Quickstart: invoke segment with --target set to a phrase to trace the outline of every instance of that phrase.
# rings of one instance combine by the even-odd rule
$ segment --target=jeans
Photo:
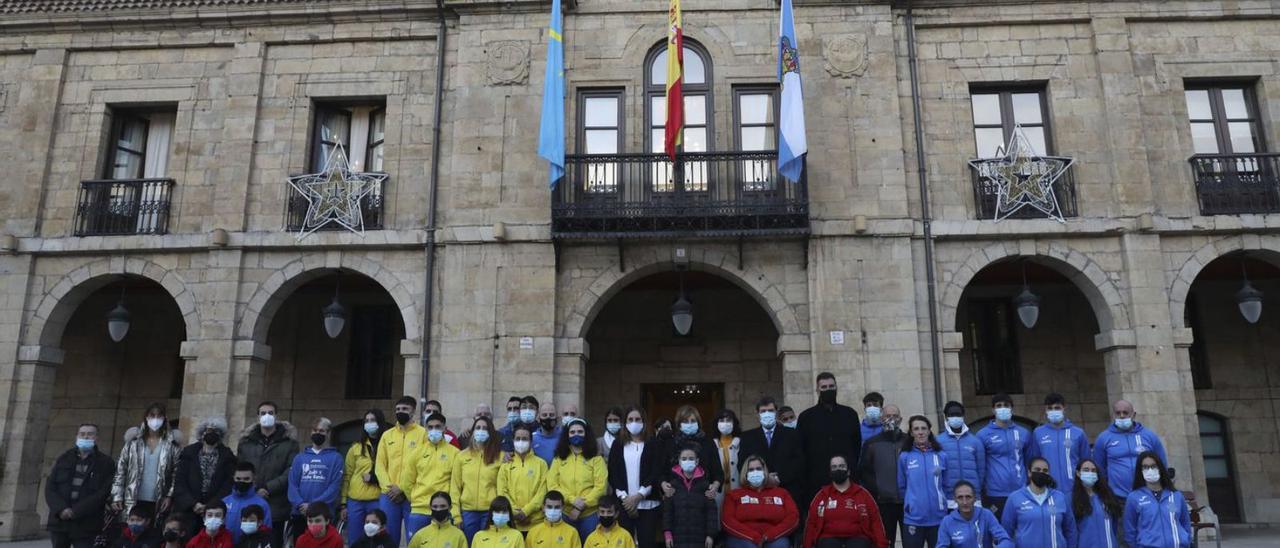
[[[566,517],[564,521],[568,524],[573,526],[578,532],[582,543],[585,543],[586,538],[595,530],[599,522],[599,518],[596,513],[586,516],[581,516],[577,521],[571,520]]]
[[[347,537],[349,545],[353,545],[359,540],[365,537],[363,530],[363,526],[366,515],[372,511],[380,507],[380,501],[376,500],[364,501],[352,499],[348,499],[347,504]]]
[[[409,529],[409,519],[411,511],[411,505],[408,499],[398,503],[392,501],[387,495],[383,494],[379,497],[378,506],[387,516],[386,530],[393,545],[399,546],[401,542],[401,528],[403,524],[408,532],[403,538],[407,541],[412,538],[412,533],[416,532],[416,528]]]
[[[426,514],[411,513],[405,518],[406,538],[406,545],[419,530],[431,524],[432,520],[431,516]]]
[[[903,541],[902,543],[904,548],[923,548],[927,545],[931,548],[937,546],[938,526],[922,526],[904,525],[903,530]]]
[[[462,511],[462,528],[467,540],[469,546],[475,534],[488,526],[489,512],[485,511]]]
[[[748,540],[727,535],[725,543],[725,548],[756,548],[756,544]],[[776,539],[765,542],[762,548],[791,548],[791,543],[789,538],[785,538]]]

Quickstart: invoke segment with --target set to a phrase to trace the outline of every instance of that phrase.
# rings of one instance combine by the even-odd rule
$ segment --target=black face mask
[[[539,420],[541,427],[546,430],[550,430],[554,429],[557,422],[556,418],[544,418]]]
[[[444,510],[432,510],[431,515],[433,520],[443,523],[449,521],[451,516],[451,511],[446,509]]]
[[[1032,483],[1036,486],[1041,488],[1050,487],[1054,487],[1056,483],[1052,477],[1052,476],[1047,473],[1041,472],[1031,472],[1030,478]]]
[[[616,522],[616,516],[599,516],[599,524],[607,528],[612,527]]]
[[[311,435],[311,439],[314,445],[319,446],[323,445],[328,437],[324,434],[314,433]]]
[[[841,484],[849,480],[849,472],[846,470],[835,470],[830,473],[831,480],[835,484]]]
[[[234,487],[237,492],[243,494],[249,492],[253,486],[253,482],[246,482],[236,481]]]
[[[408,423],[411,417],[410,413],[400,412],[396,412],[395,415],[397,423],[401,425],[404,425]]]
[[[163,537],[166,542],[177,542],[180,538],[180,534],[176,530],[168,529],[164,531]]]
[[[220,443],[221,439],[221,433],[216,431],[211,430],[205,432],[202,438],[203,442],[209,445],[216,445]]]
[[[837,391],[836,389],[831,389],[829,390],[824,390],[819,392],[819,402],[826,405],[832,405],[836,403]]]

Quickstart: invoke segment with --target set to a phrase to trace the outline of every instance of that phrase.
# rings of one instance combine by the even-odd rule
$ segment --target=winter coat
[[[124,506],[124,516],[128,513],[139,498],[137,492],[142,484],[142,476],[145,470],[145,461],[148,448],[145,435],[140,434],[147,431],[145,424],[137,429],[131,429],[125,438],[125,442],[118,459],[111,494],[111,502],[121,502]],[[151,500],[157,502],[172,495],[173,484],[180,448],[174,440],[175,431],[166,428],[165,433],[158,442],[158,460],[156,470],[156,492],[151,494]]]
[[[686,478],[678,466],[673,467],[668,480],[676,492],[662,503],[662,524],[666,539],[671,539],[677,548],[691,547],[702,548],[707,537],[715,537],[719,527],[719,517],[714,500],[707,498],[705,493],[710,486],[711,482],[707,473],[701,466],[696,467],[691,478]]]
[[[1107,509],[1100,498],[1096,493],[1089,496],[1092,511],[1086,516],[1075,516],[1077,520],[1077,537],[1079,545],[1085,547],[1110,548],[1117,548],[1119,544],[1118,539],[1119,519],[1107,513]]]
[[[740,487],[739,483],[740,478],[737,472],[739,470],[741,439],[734,436],[729,444],[728,450],[729,462],[725,463],[723,457],[725,448],[722,444],[722,438],[717,438],[713,440],[716,449],[716,460],[711,462],[720,463],[723,479],[721,489],[722,494]],[[728,470],[728,475],[724,474],[724,470]]]
[[[343,548],[344,544],[343,540],[341,536],[333,525],[327,525],[323,537],[317,538],[308,531],[304,531],[295,542],[295,548]]]
[[[740,473],[747,457],[754,455],[764,458],[769,471],[778,475],[781,486],[788,490],[794,501],[801,505],[807,504],[809,499],[805,466],[806,461],[803,451],[803,441],[798,431],[776,423],[771,438],[767,437],[763,428],[757,428],[742,432],[739,453],[739,470],[735,473]]]
[[[202,529],[186,543],[186,548],[233,548],[232,536],[225,526],[219,528],[215,535],[211,536],[206,531]]]
[[[233,489],[232,493],[222,499],[227,508],[225,514],[224,522],[230,525],[233,543],[239,544],[244,532],[240,528],[241,516],[244,509],[252,505],[257,505],[262,508],[264,515],[261,522],[269,527],[272,522],[272,513],[266,500],[253,490],[240,494]]]
[[[526,531],[543,520],[542,511],[543,498],[546,492],[546,479],[548,468],[545,462],[531,451],[521,455],[512,455],[510,460],[500,465],[497,480],[497,494],[508,498],[514,510],[522,510],[528,519],[522,523],[517,523],[512,519],[512,526],[522,531]]]
[[[809,507],[804,530],[804,548],[813,548],[821,538],[864,538],[870,541],[873,548],[888,548],[891,542],[886,537],[879,509],[868,491],[856,484],[850,484],[849,488],[842,492],[830,483],[817,492]]]
[[[343,467],[343,478],[339,501],[345,505],[348,499],[360,501],[377,501],[381,492],[374,470],[373,445],[367,441],[363,440],[358,443],[352,444],[347,451]],[[364,475],[368,473],[371,477],[372,483],[365,482]]]
[[[904,524],[929,527],[938,525],[947,512],[945,491],[942,486],[942,479],[945,469],[946,453],[932,450],[924,451],[914,447],[899,454],[898,487],[904,506],[902,519]]]
[[[986,449],[982,441],[965,425],[958,434],[945,427],[937,439],[947,457],[943,481],[948,500],[952,498],[955,485],[961,480],[969,481],[979,494],[986,478]]]
[[[107,502],[115,472],[115,464],[111,458],[95,448],[84,458],[88,468],[83,482],[78,490],[78,497],[74,502],[71,498],[76,465],[82,462],[79,449],[73,448],[61,454],[57,459],[46,481],[45,496],[48,509],[48,531],[66,534],[72,539],[91,538],[102,532],[104,508]],[[70,520],[60,519],[59,514],[68,507],[74,515]]]
[[[639,472],[638,476],[640,489],[648,488],[647,500],[660,501],[662,496],[661,484],[666,475],[668,466],[665,459],[668,450],[662,442],[651,437],[646,439],[641,451]],[[606,463],[609,489],[621,499],[627,496],[629,488],[626,463],[627,442],[618,439]]]
[[[1126,500],[1123,518],[1124,539],[1129,548],[1175,548],[1191,546],[1192,532],[1188,506],[1182,494],[1178,490],[1164,489],[1158,497],[1148,487],[1144,486],[1131,492]]]
[[[1076,465],[1083,459],[1090,457],[1088,437],[1083,429],[1072,424],[1069,419],[1065,419],[1061,425],[1047,423],[1035,428],[1026,455],[1028,459],[1039,457],[1045,458],[1049,464],[1049,473],[1054,479],[1059,490],[1069,491],[1074,483]]]
[[[452,500],[452,511],[456,523],[462,523],[462,512],[487,512],[492,501],[497,495],[497,477],[504,456],[499,452],[491,463],[485,463],[483,448],[470,448],[458,453],[453,460],[448,491]]]
[[[866,418],[859,422],[862,447],[864,447],[868,443],[870,439],[882,433],[885,429],[884,422],[877,420],[869,424],[868,423]]]
[[[839,454],[845,455],[851,461],[847,463],[851,471],[858,470],[860,453],[862,445],[859,414],[852,408],[844,405],[837,404],[830,408],[820,403],[800,413],[798,420],[798,429],[804,444],[805,465],[808,472],[808,492],[812,493],[829,483],[829,461],[832,456]]]
[[[1048,489],[1044,503],[1038,503],[1027,486],[1010,494],[1002,511],[1001,524],[1014,540],[1014,544],[1019,548],[1077,548],[1076,523],[1069,499],[1058,489]]]
[[[238,459],[252,463],[255,467],[256,487],[268,490],[267,498],[276,519],[284,519],[291,514],[288,496],[288,479],[293,460],[300,450],[296,428],[287,421],[277,421],[275,429],[269,437],[263,435],[260,425],[254,424],[244,429],[237,448]]]
[[[1011,538],[991,511],[985,508],[975,507],[969,520],[965,520],[956,509],[944,518],[939,527],[936,548],[980,548],[991,546],[998,548],[1014,548],[1015,546]]]
[[[1005,427],[1000,426],[993,419],[990,424],[979,432],[978,436],[984,445],[986,456],[986,465],[984,489],[984,496],[993,497],[1006,497],[1025,486],[1027,475],[1025,463],[1027,449],[1030,443],[1030,433],[1023,427],[1011,422]]]
[[[898,469],[902,443],[908,435],[899,429],[884,432],[870,439],[863,447],[860,460],[859,483],[870,492],[878,503],[901,503],[902,499],[898,486]]]
[[[1158,435],[1135,421],[1134,425],[1129,431],[1121,431],[1112,424],[1098,436],[1094,443],[1092,454],[1101,474],[1105,474],[1111,488],[1116,495],[1124,500],[1132,489],[1137,458],[1144,451],[1154,451],[1163,463],[1168,463],[1164,446]]]
[[[301,515],[300,506],[307,503],[324,502],[331,508],[337,508],[342,483],[344,459],[338,451],[331,447],[323,447],[318,452],[311,446],[296,455],[290,468],[288,484],[288,497],[293,515]]]
[[[162,537],[154,528],[148,528],[135,537],[127,525],[122,525],[119,536],[110,544],[110,548],[160,548],[164,542]]]
[[[668,454],[664,469],[678,465],[679,455],[684,445],[692,444],[698,446],[698,461],[708,478],[709,483],[719,483],[723,485],[725,480],[723,470],[719,465],[720,461],[719,452],[715,442],[699,431],[691,435],[686,435],[677,431],[672,440],[667,443]]]
[[[217,447],[218,462],[207,491],[202,491],[202,474],[200,464],[200,454],[203,448],[203,442],[198,441],[181,450],[175,476],[173,494],[174,510],[190,513],[195,504],[223,498],[229,494],[233,487],[233,477],[237,459],[230,449],[220,443]]]
[[[384,530],[371,537],[365,535],[361,535],[360,539],[350,545],[350,548],[400,548],[392,540],[387,532]]]
[[[279,546],[273,546],[273,535],[272,531],[269,527],[270,521],[265,521],[256,532],[250,535],[241,534],[238,541],[235,542],[235,548],[284,548]]]
[[[786,537],[797,527],[799,520],[799,511],[789,493],[781,487],[767,487],[760,489],[745,487],[732,490],[726,496],[723,504],[722,525],[727,535],[757,544],[765,543]]]
[[[608,485],[606,465],[600,455],[587,460],[580,454],[571,453],[565,458],[555,458],[548,470],[546,486],[548,491],[555,490],[564,495],[566,507],[572,506],[575,500],[580,497],[584,499],[585,505],[579,518],[594,515],[600,497],[607,493]]]

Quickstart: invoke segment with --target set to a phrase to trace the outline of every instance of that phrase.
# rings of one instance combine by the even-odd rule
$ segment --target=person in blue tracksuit
[[[866,394],[862,401],[864,408],[864,416],[860,423],[861,443],[864,448],[866,443],[873,437],[883,432],[885,428],[882,417],[882,409],[884,405],[884,397],[880,393],[872,391]]]
[[[1119,546],[1118,531],[1124,502],[1117,498],[1108,486],[1105,476],[1100,474],[1097,464],[1090,458],[1080,460],[1076,473],[1076,480],[1071,489],[1071,506],[1076,520],[1077,540],[1079,545],[1084,547],[1115,548]]]
[[[1044,400],[1047,422],[1034,430],[1027,452],[1026,458],[1043,457],[1050,463],[1050,473],[1054,478],[1055,482],[1064,491],[1069,491],[1075,479],[1075,468],[1082,459],[1090,456],[1087,435],[1083,429],[1072,424],[1065,414],[1066,407],[1065,400],[1061,394],[1049,393]]]
[[[313,421],[311,437],[312,445],[296,455],[290,469],[288,481],[288,496],[292,510],[293,529],[295,537],[306,529],[306,511],[310,504],[323,501],[329,508],[337,508],[344,471],[344,456],[328,444],[331,425],[330,419],[321,417]]]
[[[231,493],[222,499],[226,506],[226,510],[224,522],[232,536],[232,541],[238,544],[243,533],[240,527],[241,514],[244,509],[250,506],[256,505],[262,508],[264,515],[259,521],[267,524],[271,524],[270,505],[254,488],[256,468],[250,461],[238,461],[233,477],[233,489]]]
[[[946,497],[942,484],[942,476],[945,469],[946,456],[942,453],[941,446],[933,435],[931,422],[925,416],[915,415],[908,420],[909,435],[903,442],[902,450],[898,458],[897,482],[899,494],[904,502],[903,520],[904,528],[902,536],[904,548],[921,548],[927,545],[931,547],[936,546],[939,525],[946,514]]]
[[[1029,461],[1028,484],[1010,495],[1002,511],[1001,524],[1012,537],[1016,548],[1077,548],[1076,521],[1068,497],[1061,491],[1055,488],[1048,462],[1043,458],[1038,457]]]
[[[985,478],[986,466],[986,450],[981,440],[970,431],[965,421],[965,411],[963,405],[955,401],[950,401],[944,407],[945,424],[942,428],[938,440],[947,458],[943,478],[944,487],[948,497],[948,508],[955,508],[953,492],[958,482],[965,481],[974,486],[982,486]]]
[[[1188,506],[1182,494],[1175,489],[1164,464],[1164,460],[1153,451],[1146,451],[1138,457],[1139,468],[1135,471],[1131,486],[1131,491],[1126,500],[1123,515],[1124,540],[1130,548],[1152,548],[1189,547],[1193,539]]]
[[[1100,468],[1101,473],[1107,477],[1110,486],[1115,494],[1122,499],[1126,498],[1131,489],[1138,455],[1146,451],[1152,451],[1160,458],[1161,462],[1168,462],[1164,446],[1159,436],[1136,421],[1136,413],[1131,403],[1120,399],[1113,406],[1113,423],[1095,439],[1092,453],[1093,459]]]
[[[1013,399],[1007,394],[1001,393],[992,397],[995,419],[978,433],[978,437],[983,443],[986,455],[986,466],[983,488],[983,505],[999,516],[1004,507],[1005,499],[1012,493],[1022,489],[1026,481],[1027,473],[1024,465],[1030,434],[1027,429],[1013,422]]]
[[[977,498],[977,491],[974,485],[964,480],[960,480],[953,487],[953,497],[957,508],[945,517],[939,527],[936,547],[941,548],[980,548],[993,546],[997,548],[1015,548],[1012,539],[989,510],[976,506]]]

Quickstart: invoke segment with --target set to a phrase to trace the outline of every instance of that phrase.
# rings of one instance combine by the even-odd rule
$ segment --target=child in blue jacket
[[[948,508],[954,508],[953,490],[960,481],[965,481],[979,489],[983,484],[986,474],[986,450],[981,440],[971,432],[965,421],[965,409],[959,402],[951,401],[944,406],[944,414],[946,421],[938,438],[946,458],[943,479],[944,487],[948,496]]]
[[[338,502],[344,469],[344,457],[335,449],[327,444],[331,423],[326,417],[313,421],[311,440],[314,444],[295,456],[289,473],[288,496],[295,520],[305,514],[306,507],[312,503],[323,502],[331,508],[338,508]]]
[[[256,505],[261,507],[265,516],[261,521],[265,523],[271,523],[270,506],[264,498],[260,496],[255,488],[255,466],[247,461],[238,461],[233,476],[233,488],[231,494],[222,499],[227,508],[224,521],[227,531],[231,534],[233,543],[239,543],[243,533],[240,526],[241,520],[241,512],[249,506]]]
[[[1141,454],[1137,460],[1139,466],[1132,483],[1133,488],[1126,500],[1123,517],[1125,541],[1130,548],[1163,548],[1171,546],[1190,546],[1192,538],[1188,505],[1181,493],[1174,488],[1163,462],[1153,450]]]
[[[942,483],[946,456],[942,453],[940,445],[932,434],[932,427],[927,417],[916,415],[908,420],[909,436],[905,438],[898,462],[897,479],[899,494],[904,502],[903,519],[903,547],[908,548],[922,548],[929,540],[936,539],[939,524],[946,515],[946,497]]]
[[[993,514],[985,508],[976,507],[977,498],[975,485],[961,479],[953,488],[953,497],[957,508],[945,517],[939,527],[936,548],[982,548],[986,547],[1003,548],[1015,548],[1012,540]]]
[[[1066,406],[1064,397],[1056,392],[1045,396],[1046,422],[1035,429],[1027,451],[1027,458],[1043,457],[1048,460],[1050,467],[1050,474],[1063,493],[1069,493],[1075,479],[1074,475],[1077,464],[1083,459],[1090,457],[1088,437],[1084,430],[1071,422],[1065,415]]]
[[[1124,501],[1115,496],[1095,462],[1086,458],[1079,462],[1076,474],[1076,481],[1071,492],[1072,509],[1077,521],[1077,536],[1078,544],[1086,547],[1115,548],[1119,546],[1119,533],[1120,519]]]
[[[1024,464],[1031,435],[1027,429],[1013,422],[1013,403],[1010,395],[1001,393],[993,396],[992,401],[995,419],[978,433],[978,438],[983,442],[986,456],[985,477],[983,486],[983,505],[998,514],[1002,511],[1005,501],[1010,494],[1023,489],[1026,482],[1027,472]]]
[[[1027,486],[1010,494],[1002,511],[1001,524],[1012,537],[1017,548],[1077,548],[1076,522],[1068,497],[1057,489],[1053,488],[1054,483],[1046,459],[1037,457],[1029,462],[1029,481]]]

